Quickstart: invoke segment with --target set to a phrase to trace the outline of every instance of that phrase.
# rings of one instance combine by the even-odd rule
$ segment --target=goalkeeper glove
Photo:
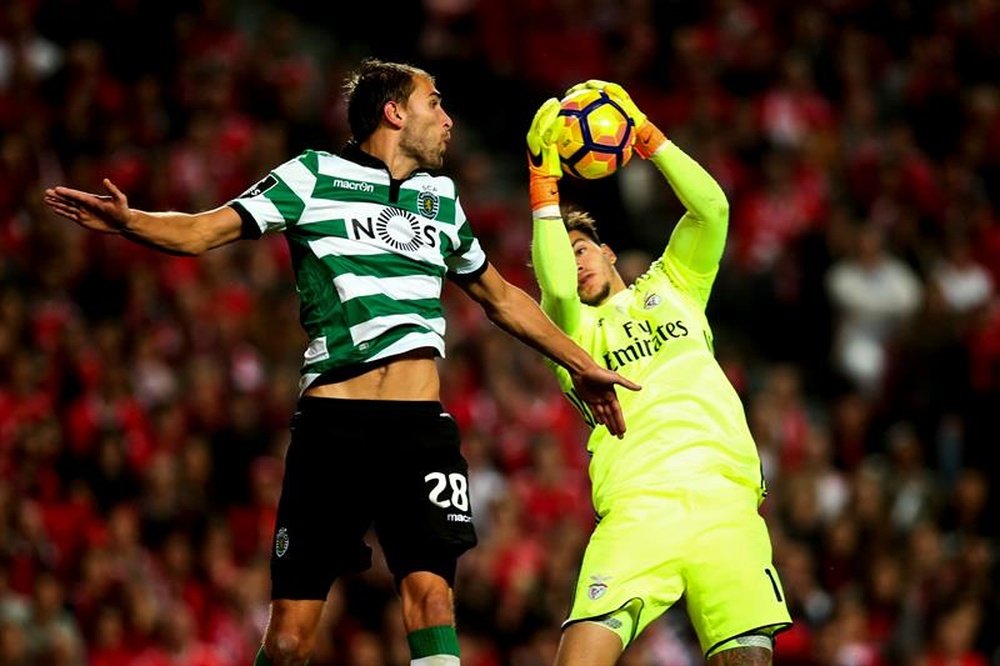
[[[530,178],[529,188],[532,211],[536,211],[553,206],[558,210],[559,202],[558,181],[562,176],[559,154],[555,142],[560,122],[558,118],[560,107],[559,100],[550,97],[537,111],[528,130],[526,137]]]
[[[639,109],[622,86],[618,84],[599,80],[589,80],[571,87],[567,92],[567,96],[582,89],[591,89],[603,91],[614,101],[622,107],[628,117],[633,120],[635,126],[636,138],[634,149],[642,158],[647,159],[666,142],[666,137]]]

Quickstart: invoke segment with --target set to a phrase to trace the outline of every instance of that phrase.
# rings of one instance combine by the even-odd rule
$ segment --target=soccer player
[[[644,386],[643,391],[622,396],[621,406],[629,422],[629,432],[619,440],[595,427],[588,441],[592,498],[599,519],[585,552],[573,601],[556,658],[558,666],[611,666],[638,633],[682,597],[709,664],[770,664],[775,633],[791,625],[779,580],[771,561],[771,540],[757,508],[766,494],[759,461],[739,397],[714,358],[705,308],[722,255],[727,231],[728,203],[714,178],[653,126],[619,85],[593,80],[578,86],[605,90],[633,119],[637,133],[636,152],[656,165],[687,210],[674,229],[664,252],[632,285],[626,285],[615,268],[616,254],[600,241],[593,219],[584,212],[561,213],[558,186],[561,169],[554,142],[560,125],[558,100],[550,99],[538,110],[527,136],[533,228],[532,260],[541,289],[543,311],[601,363]],[[588,408],[570,396],[592,426],[596,420]],[[556,369],[563,389],[571,393],[570,377]]]
[[[498,326],[545,354],[573,375],[576,388],[613,435],[625,432],[614,386],[639,387],[599,365],[546,317],[532,298],[503,279],[488,262],[465,217],[452,179],[428,171],[442,166],[452,124],[431,75],[412,66],[369,59],[348,78],[345,87],[352,140],[340,155],[310,150],[281,165],[241,195],[218,208],[201,213],[145,212],[130,208],[125,194],[105,178],[106,196],[60,187],[45,190],[45,200],[52,210],[90,230],[115,234],[165,251],[193,255],[241,239],[282,232],[289,243],[301,307],[300,320],[309,338],[278,509],[271,564],[272,599],[269,623],[255,665],[299,665],[309,658],[325,598],[337,576],[370,567],[372,554],[362,537],[373,523],[401,596],[402,612],[414,664],[437,666],[459,664],[451,591],[458,556],[476,543],[468,491],[467,465],[459,449],[459,432],[439,401],[439,378],[435,358],[444,355],[445,323],[440,295],[446,276],[461,286]]]

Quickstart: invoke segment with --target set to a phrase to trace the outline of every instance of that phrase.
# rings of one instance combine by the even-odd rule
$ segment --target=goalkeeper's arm
[[[591,80],[572,87],[569,93],[584,87],[602,90],[620,104],[635,124],[636,132],[635,150],[641,157],[652,161],[666,178],[687,211],[673,231],[667,250],[676,261],[696,274],[706,275],[714,272],[723,254],[728,222],[728,202],[717,182],[696,162],[666,138],[637,106],[621,85],[605,81]]]
[[[554,135],[558,126],[559,101],[552,97],[542,105],[533,119],[527,135],[528,161],[530,180],[529,184],[533,223],[532,261],[542,296],[541,308],[563,331],[572,332],[578,327],[581,305],[577,296],[576,264],[572,247],[560,213],[558,183],[562,174],[558,155],[554,142]]]

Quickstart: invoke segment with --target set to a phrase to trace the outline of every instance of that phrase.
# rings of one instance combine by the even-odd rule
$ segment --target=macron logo
[[[375,190],[374,185],[368,183],[345,180],[337,178],[333,183],[335,187],[356,191],[371,193]]]

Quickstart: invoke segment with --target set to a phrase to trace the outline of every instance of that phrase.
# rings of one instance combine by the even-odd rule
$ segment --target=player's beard
[[[610,296],[611,285],[610,281],[604,284],[599,291],[589,297],[584,294],[578,294],[581,302],[588,306],[595,307],[600,305]]]
[[[433,139],[433,133],[421,130],[417,131],[406,129],[400,141],[400,147],[423,168],[432,169],[438,169],[443,165],[445,149],[447,144],[439,138],[437,140]]]

